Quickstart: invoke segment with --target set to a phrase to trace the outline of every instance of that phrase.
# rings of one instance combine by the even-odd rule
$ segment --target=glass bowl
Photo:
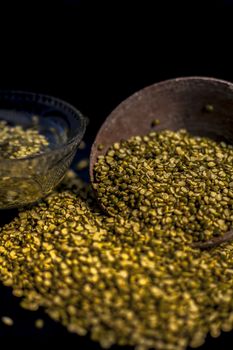
[[[85,132],[87,119],[76,109],[69,104],[59,99],[52,97],[35,93],[16,91],[0,91],[0,121],[4,120],[11,126],[21,125],[24,129],[33,127],[46,137],[49,142],[49,147],[43,153],[18,159],[4,159],[0,158],[0,209],[5,209],[14,208],[34,203],[51,192],[62,179],[70,165],[76,152],[78,146],[82,139]]]

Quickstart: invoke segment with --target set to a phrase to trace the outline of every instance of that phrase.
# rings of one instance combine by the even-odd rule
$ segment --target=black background
[[[0,3],[0,88],[11,88],[32,90],[58,96],[71,102],[92,119],[92,125],[95,129],[117,104],[135,91],[154,82],[178,76],[197,75],[213,76],[233,80],[232,40],[233,28],[233,7],[230,0],[216,0],[188,1],[146,0],[142,1],[120,0],[103,1],[95,0],[50,0],[18,1],[6,0]]]
[[[211,76],[233,81],[233,6],[232,1],[159,1],[119,1],[60,0],[54,1],[17,1],[7,0],[0,3],[0,89],[22,89],[50,94],[66,100],[74,105],[90,118],[90,124],[85,137],[90,143],[104,119],[117,104],[134,92],[150,84],[172,77],[198,75]],[[17,346],[29,344],[47,344],[57,346],[64,340],[66,346],[82,350],[93,350],[99,348],[97,344],[90,343],[88,339],[68,334],[65,329],[44,315],[42,310],[37,313],[21,310],[18,298],[13,298],[8,288],[0,288],[0,315],[8,315],[14,318],[16,324],[12,328],[0,325],[0,342],[6,341],[10,344],[17,338]],[[233,333],[227,333],[217,339],[209,339],[203,349],[232,349]],[[33,321],[40,316],[45,319],[45,328],[41,331],[34,329]],[[2,222],[6,220],[5,214],[0,213]]]

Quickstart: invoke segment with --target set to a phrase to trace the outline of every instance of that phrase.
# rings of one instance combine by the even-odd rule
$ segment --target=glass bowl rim
[[[21,158],[11,159],[0,159],[0,164],[11,164],[17,162],[24,162],[24,161],[37,159],[41,157],[53,154],[62,149],[72,144],[75,140],[80,139],[79,141],[81,141],[85,133],[88,120],[88,118],[83,115],[78,109],[71,104],[67,102],[62,99],[46,94],[27,91],[21,90],[8,90],[0,89],[0,94],[8,94],[17,95],[28,96],[32,98],[36,98],[37,97],[43,99],[51,100],[58,104],[59,104],[68,108],[77,115],[81,122],[80,133],[68,139],[65,143],[57,145],[52,149],[45,150],[41,153]],[[36,100],[33,102],[38,103]]]

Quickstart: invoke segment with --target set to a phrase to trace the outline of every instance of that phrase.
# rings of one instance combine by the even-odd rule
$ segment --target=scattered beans
[[[7,326],[13,326],[14,322],[13,319],[7,316],[5,316],[1,317],[2,324],[3,323]]]
[[[41,319],[37,319],[35,322],[35,327],[38,329],[42,329],[44,326],[44,321]]]
[[[85,158],[81,160],[77,163],[76,167],[77,171],[81,171],[88,168],[89,164],[89,159]]]
[[[89,333],[92,339],[99,342],[104,349],[114,344],[134,346],[136,350],[183,350],[188,346],[197,347],[204,343],[208,331],[215,338],[223,331],[230,331],[233,327],[233,242],[227,242],[208,250],[202,250],[190,244],[220,236],[232,228],[232,185],[233,180],[232,159],[232,147],[202,138],[191,137],[186,131],[173,132],[164,131],[114,144],[105,157],[100,157],[96,169],[96,189],[102,204],[111,215],[104,213],[96,202],[89,186],[85,184],[71,171],[58,189],[34,207],[20,211],[19,216],[0,230],[0,278],[5,285],[12,287],[14,295],[22,297],[22,307],[36,311],[41,305],[51,317],[66,326],[69,331],[82,335]]]

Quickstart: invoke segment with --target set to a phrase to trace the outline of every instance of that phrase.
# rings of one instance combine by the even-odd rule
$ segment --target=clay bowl
[[[192,135],[206,136],[218,141],[223,141],[233,144],[233,84],[229,82],[212,78],[204,77],[185,77],[164,81],[145,88],[134,94],[121,103],[107,118],[98,132],[92,147],[90,159],[90,177],[92,184],[94,181],[94,166],[99,155],[105,154],[110,145],[123,139],[127,139],[134,135],[144,135],[153,130],[169,129],[174,131],[183,128],[187,129]],[[152,121],[159,118],[160,122],[158,126],[152,128]],[[226,236],[227,240],[232,239],[233,232],[228,232]],[[104,146],[102,150],[97,147],[101,144]]]

